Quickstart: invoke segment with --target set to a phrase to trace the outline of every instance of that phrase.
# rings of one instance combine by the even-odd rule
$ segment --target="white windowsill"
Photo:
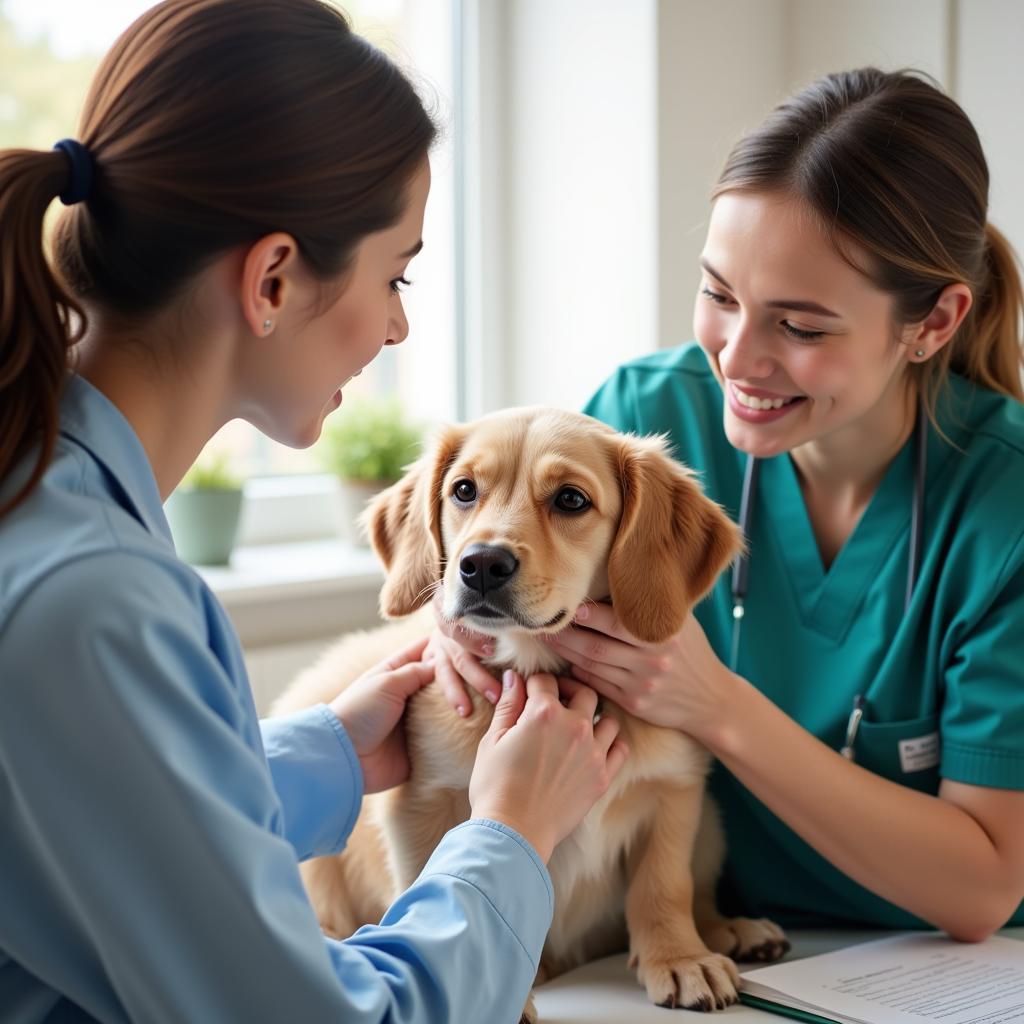
[[[195,567],[220,599],[235,625],[245,648],[252,649],[334,637],[350,630],[378,625],[377,601],[384,574],[373,551],[357,548],[335,539],[236,548],[229,567],[199,566]]]

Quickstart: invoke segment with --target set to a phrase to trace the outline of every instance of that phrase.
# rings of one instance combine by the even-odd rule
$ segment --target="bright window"
[[[404,299],[410,325],[409,339],[397,349],[387,349],[346,391],[346,397],[369,393],[397,393],[412,416],[426,423],[453,419],[456,413],[454,236],[455,209],[451,122],[453,113],[452,0],[350,0],[336,4],[346,11],[355,29],[391,55],[412,77],[441,124],[441,141],[432,154],[433,185],[424,228],[425,249],[412,263],[408,276],[413,282]],[[106,0],[101,4],[87,4],[77,0],[0,0],[0,147],[49,148],[58,139],[75,135],[79,109],[95,66],[120,32],[150,4],[136,0]],[[210,446],[229,453],[237,471],[246,477],[320,472],[315,448],[297,452],[270,441],[244,422],[227,424]]]

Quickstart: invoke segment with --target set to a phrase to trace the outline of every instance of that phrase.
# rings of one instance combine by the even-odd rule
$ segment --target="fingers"
[[[625,741],[621,739],[616,739],[609,750],[606,763],[609,782],[615,777],[622,768],[629,756],[629,748]]]
[[[380,663],[373,671],[385,671],[397,669],[411,662],[419,662],[422,658],[424,651],[429,640],[429,636],[424,636],[409,644],[398,652]]]
[[[478,657],[490,657],[494,652],[494,638],[483,634],[477,633],[444,616],[443,611],[443,593],[437,589],[431,602],[437,628],[441,633]]]
[[[551,698],[558,702],[559,698],[558,684],[556,678],[548,673],[537,673],[528,677],[526,681],[526,690],[528,699],[536,699]]]
[[[597,724],[594,729],[594,737],[602,751],[608,754],[613,746],[620,731],[620,723],[615,718],[604,716]]]
[[[435,653],[434,667],[436,680],[441,687],[446,699],[459,715],[464,717],[468,715],[471,709],[471,704],[462,678],[455,669],[450,659],[442,649],[438,649]]]
[[[592,687],[570,677],[558,677],[557,684],[560,696],[567,701],[567,706],[592,718],[596,712],[599,696]]]
[[[498,701],[501,691],[500,686],[488,669],[484,668],[473,655],[439,631],[434,631],[427,654],[433,659],[437,679],[448,701],[458,714],[464,717],[470,714],[473,707],[468,695],[467,685],[472,687],[494,705]]]
[[[399,694],[407,699],[432,681],[435,677],[435,669],[434,665],[421,662],[413,662],[404,665],[399,668],[388,671],[387,689]]]
[[[570,663],[590,672],[599,671],[607,677],[609,670],[630,670],[637,660],[638,650],[632,645],[590,628],[569,627],[557,634],[545,636],[544,641]]]
[[[587,601],[579,607],[573,620],[588,629],[597,631],[624,642],[631,644],[640,643],[621,623],[611,604]]]
[[[518,721],[526,704],[527,694],[521,675],[508,669],[503,676],[503,688],[495,709],[491,724],[487,733],[495,738],[500,737]]]
[[[493,656],[495,648],[494,638],[473,631],[458,624],[452,624],[446,635],[465,650],[480,658]]]
[[[586,684],[598,693],[621,706],[625,706],[626,693],[621,686],[592,672],[588,672],[574,665],[572,669],[574,679]]]

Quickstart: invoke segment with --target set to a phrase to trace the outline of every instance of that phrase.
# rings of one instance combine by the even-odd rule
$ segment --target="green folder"
[[[813,1024],[841,1024],[836,1018],[821,1016],[802,1009],[793,1008],[770,1001],[757,996],[749,995],[741,991],[739,997],[741,1003],[775,1014],[798,1020],[809,1022]]]

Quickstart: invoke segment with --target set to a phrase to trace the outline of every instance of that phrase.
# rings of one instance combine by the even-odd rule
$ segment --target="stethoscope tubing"
[[[737,671],[741,625],[744,615],[751,560],[750,543],[760,475],[760,459],[748,454],[745,466],[738,523],[744,544],[733,565],[731,585],[733,604],[733,625],[730,669]],[[909,610],[920,569],[924,530],[924,508],[927,472],[927,413],[923,403],[919,401],[914,433],[914,488],[911,510],[910,537],[904,605],[904,615]],[[854,740],[864,712],[865,700],[859,693],[855,698],[841,754],[852,761]]]

